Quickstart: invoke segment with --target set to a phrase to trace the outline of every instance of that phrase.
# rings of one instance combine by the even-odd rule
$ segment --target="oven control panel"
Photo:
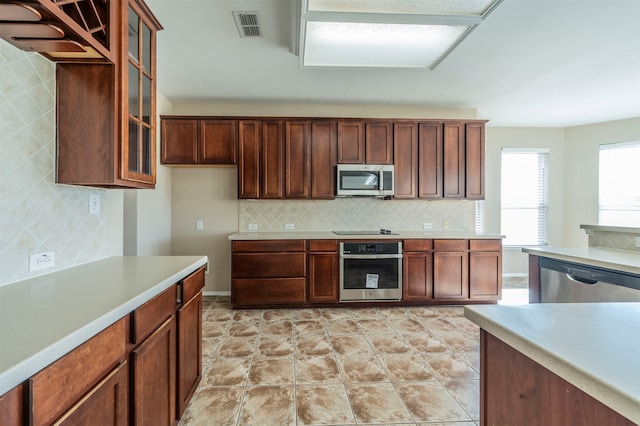
[[[401,243],[395,242],[346,242],[342,245],[343,247],[342,254],[364,254],[362,255],[370,254],[374,255],[381,254],[397,254],[402,253]]]

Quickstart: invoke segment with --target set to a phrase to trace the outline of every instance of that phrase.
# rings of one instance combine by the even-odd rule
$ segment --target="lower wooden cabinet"
[[[337,240],[309,240],[309,275],[308,279],[309,289],[309,301],[313,303],[316,302],[338,302],[339,280],[339,265],[338,244]]]
[[[469,285],[470,293],[469,295],[470,299],[492,300],[498,300],[501,298],[502,286],[502,245],[500,240],[470,240],[469,267],[469,273],[470,281]]]
[[[404,251],[403,258],[403,300],[410,301],[428,301],[433,299],[433,261],[432,240],[405,240],[403,247]]]
[[[181,287],[183,305],[177,310],[177,379],[176,383],[177,393],[176,419],[181,418],[202,377],[202,312],[203,306],[202,289],[204,285],[204,269],[201,269],[182,281]]]
[[[25,411],[25,384],[20,384],[4,394],[0,396],[0,426],[9,426],[26,424]]]
[[[434,240],[434,275],[433,279],[434,285],[434,298],[438,300],[459,300],[468,299],[469,293],[468,248],[468,240]]]
[[[171,425],[175,424],[176,412],[176,321],[175,316],[170,316],[154,333],[131,352],[131,389],[132,393],[131,398],[132,403],[131,418],[133,424],[154,426]]]

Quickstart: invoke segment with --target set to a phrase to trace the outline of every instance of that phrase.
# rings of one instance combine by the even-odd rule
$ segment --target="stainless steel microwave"
[[[385,197],[394,195],[394,165],[349,164],[337,164],[337,189],[336,196],[341,197],[358,196]]]

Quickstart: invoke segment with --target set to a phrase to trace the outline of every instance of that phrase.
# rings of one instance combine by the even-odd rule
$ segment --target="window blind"
[[[601,145],[599,155],[599,224],[605,225],[640,227],[640,141],[623,143]]]

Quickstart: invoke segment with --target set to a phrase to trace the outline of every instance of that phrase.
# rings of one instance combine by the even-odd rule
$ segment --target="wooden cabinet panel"
[[[243,120],[238,123],[238,149],[239,153],[238,174],[238,198],[243,199],[254,199],[259,198],[260,184],[260,122],[254,120],[248,121]]]
[[[310,126],[308,121],[287,121],[285,129],[285,198],[309,198],[311,171],[310,146]]]
[[[393,148],[392,127],[392,123],[388,122],[368,122],[365,126],[365,164],[385,164],[389,165],[393,164]]]
[[[20,384],[3,395],[0,396],[0,426],[14,426],[27,424],[27,420],[25,416],[25,384]]]
[[[467,299],[469,295],[468,266],[468,253],[460,251],[436,251],[434,254],[434,275],[433,279],[434,287],[434,298],[442,300],[459,299]]]
[[[339,259],[337,251],[330,253],[309,253],[309,301],[314,302],[338,302],[339,272]]]
[[[59,419],[52,425],[69,426],[102,425],[125,425],[129,423],[129,393],[128,388],[129,380],[129,365],[124,361]]]
[[[444,198],[465,198],[465,146],[464,123],[444,123],[444,134],[443,153],[444,157],[443,168],[444,177],[443,184],[443,194]]]
[[[236,133],[237,125],[237,120],[201,120],[200,123],[198,164],[227,164],[229,165],[236,164],[236,153],[237,137]]]
[[[474,239],[469,241],[469,249],[473,251],[502,251],[502,241],[498,239]]]
[[[403,248],[405,252],[418,251],[428,251],[432,250],[433,246],[433,240],[429,239],[413,239],[409,240],[403,240]]]
[[[420,301],[431,300],[433,297],[433,267],[432,252],[405,252],[403,259],[403,300],[412,301]]]
[[[200,293],[205,284],[205,268],[201,268],[184,279],[183,279],[181,284],[182,290],[182,297],[181,299],[183,303],[187,302]]]
[[[132,331],[131,335],[132,343],[138,344],[146,338],[168,318],[175,314],[177,306],[177,290],[176,285],[173,285],[132,312]]]
[[[262,126],[261,159],[261,168],[258,173],[260,178],[260,198],[273,199],[280,199],[284,197],[284,144],[283,121],[263,121]]]
[[[123,318],[50,365],[29,379],[29,386],[31,406],[31,423],[35,425],[50,424],[65,412],[124,359],[126,354],[127,318]]]
[[[303,277],[299,278],[284,278],[262,279],[233,279],[231,292],[232,294],[232,304],[235,306],[246,306],[271,305],[297,303],[303,303],[306,299],[305,286],[306,288],[306,279]]]
[[[337,252],[339,246],[337,240],[309,240],[308,243],[309,248],[309,252]]]
[[[445,240],[441,239],[439,240],[434,240],[433,243],[434,249],[440,251],[463,251],[469,249],[469,241],[465,239],[447,239]]]
[[[484,123],[467,123],[465,127],[465,136],[466,150],[465,159],[466,163],[465,174],[466,199],[485,199],[485,190],[485,150],[484,127]]]
[[[198,157],[198,121],[194,119],[181,119],[161,118],[161,162],[164,164],[196,164]]]
[[[335,180],[335,168],[337,161],[337,133],[335,121],[313,121],[311,124],[311,184],[310,197],[314,199],[331,199],[335,198],[336,185]]]
[[[131,352],[132,373],[131,380],[132,399],[131,412],[133,424],[156,426],[175,424],[176,414],[176,319],[173,315],[163,324],[146,340]]]
[[[481,329],[480,338],[481,385],[480,398],[480,423],[484,425],[548,425],[567,426],[574,425],[597,426],[603,425],[614,426],[630,426],[635,424],[549,370],[485,331]]]
[[[443,145],[444,141],[443,136],[443,124],[438,122],[419,123],[418,174],[418,198],[436,199],[443,197]]]
[[[337,160],[339,164],[365,164],[365,138],[364,123],[357,121],[338,121],[338,138],[337,142],[338,152],[338,156]]]
[[[479,251],[475,252],[471,251],[469,255],[469,264],[470,280],[469,284],[470,298],[489,300],[490,299],[497,300],[501,298],[502,279],[501,252],[483,252]]]
[[[249,240],[243,241],[237,240],[232,242],[233,252],[243,252],[247,253],[254,252],[286,252],[305,251],[305,240]]]
[[[394,126],[393,138],[394,156],[394,178],[395,190],[394,198],[405,199],[409,199],[416,198],[417,194],[418,172],[418,126],[414,123],[396,123]]]
[[[306,256],[304,252],[296,253],[234,253],[232,260],[232,276],[235,278],[265,278],[288,277],[297,277],[306,275]]]
[[[180,418],[184,412],[200,381],[202,376],[202,293],[198,292],[196,295],[190,298],[184,298],[188,301],[178,310],[177,315],[178,338],[177,347],[177,379],[176,383],[177,391],[176,402],[177,400],[176,415],[176,419]]]

